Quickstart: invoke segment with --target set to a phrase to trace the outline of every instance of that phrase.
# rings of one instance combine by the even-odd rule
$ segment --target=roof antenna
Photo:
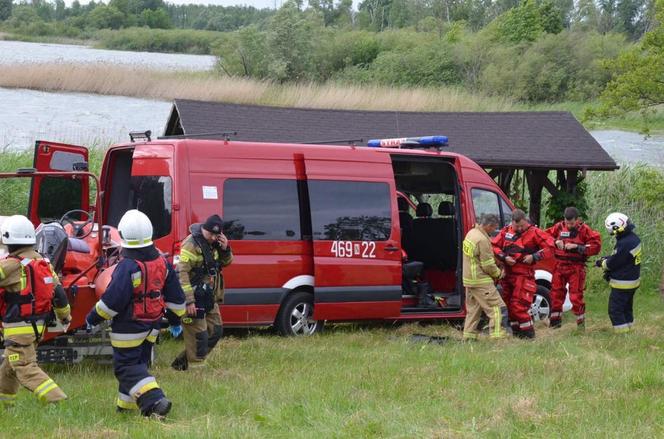
[[[149,142],[151,141],[151,130],[146,130],[148,131],[140,132],[142,131],[137,131],[129,132],[130,139],[133,144],[137,139],[140,140],[145,140]]]

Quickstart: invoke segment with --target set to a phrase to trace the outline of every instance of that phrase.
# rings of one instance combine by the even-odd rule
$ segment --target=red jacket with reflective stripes
[[[577,249],[571,250],[559,249],[554,246],[554,253],[557,260],[577,264],[584,264],[590,256],[597,255],[601,249],[601,235],[584,223],[573,229],[567,228],[564,221],[561,221],[545,231],[554,238],[554,245],[556,240],[562,240],[564,244],[573,243],[578,245]]]
[[[516,232],[511,224],[501,230],[499,234],[492,239],[493,249],[496,256],[499,260],[504,261],[509,256],[518,261],[514,266],[505,265],[506,275],[513,274],[532,275],[534,272],[532,265],[538,261],[553,255],[554,240],[549,234],[541,230],[535,226],[531,225],[524,231],[520,233]],[[527,264],[523,262],[524,257],[528,255],[533,255],[533,264]]]

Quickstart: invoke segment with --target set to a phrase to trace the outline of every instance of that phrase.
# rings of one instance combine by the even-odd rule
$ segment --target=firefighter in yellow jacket
[[[9,255],[0,261],[0,316],[2,320],[4,343],[4,359],[0,367],[0,405],[13,406],[20,385],[33,392],[40,401],[47,403],[55,403],[68,398],[60,388],[37,364],[36,347],[39,339],[43,334],[52,311],[65,328],[69,325],[71,319],[69,306],[66,294],[51,266],[42,256],[33,249],[36,240],[34,226],[25,216],[16,215],[7,219],[0,228],[1,242],[8,247]]]
[[[223,302],[224,288],[222,269],[232,262],[233,256],[228,240],[222,231],[223,221],[219,215],[212,215],[202,224],[193,224],[190,228],[190,234],[183,242],[176,265],[181,285],[185,293],[187,317],[183,318],[185,350],[173,361],[172,367],[177,370],[186,370],[190,367],[203,365],[207,356],[223,336],[223,329],[219,306]]]
[[[509,329],[507,309],[495,286],[495,282],[501,277],[501,271],[496,265],[491,242],[489,237],[499,226],[498,216],[491,214],[484,214],[480,219],[479,224],[469,231],[463,242],[463,283],[466,290],[466,316],[463,334],[464,339],[476,339],[478,335],[478,324],[483,311],[489,319],[490,338],[502,338],[507,334]]]

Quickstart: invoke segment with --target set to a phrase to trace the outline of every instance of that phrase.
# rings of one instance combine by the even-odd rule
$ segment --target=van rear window
[[[312,224],[313,240],[346,240],[383,241],[389,239],[391,230],[391,201],[389,187],[386,183],[337,181],[308,180]]]
[[[111,200],[108,213],[109,225],[116,226],[123,214],[130,209],[138,209],[149,217],[153,226],[153,239],[158,239],[171,233],[172,213],[172,182],[169,176],[132,176],[128,179],[118,181],[117,185],[113,187],[111,194]]]
[[[296,180],[262,179],[229,179],[224,182],[223,203],[223,215],[225,226],[225,232],[230,240],[302,240],[300,222],[300,211],[297,184]]]

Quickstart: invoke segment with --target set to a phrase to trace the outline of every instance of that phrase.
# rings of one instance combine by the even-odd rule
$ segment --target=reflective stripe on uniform
[[[631,330],[631,326],[628,322],[627,324],[615,325],[613,326],[614,332],[619,333],[625,333],[630,331]]]
[[[33,392],[40,400],[44,400],[46,395],[50,392],[59,387],[53,380],[49,378],[44,382],[37,387]]]
[[[166,302],[165,304],[168,309],[169,309],[179,317],[181,317],[185,314],[186,310],[186,306],[184,302],[180,304],[178,304],[170,302]]]
[[[479,336],[475,333],[469,332],[464,332],[463,334],[463,338],[466,339],[477,339],[478,337]]]
[[[153,343],[155,343],[159,334],[159,330],[155,329],[154,328],[146,338],[147,341]]]
[[[502,329],[501,324],[502,318],[501,311],[501,307],[499,306],[495,306],[493,307],[494,317],[494,330],[492,334],[491,335],[492,338],[500,338],[504,335]]]
[[[0,393],[0,404],[11,405],[15,404],[14,403],[16,398],[16,394],[8,394]]]
[[[71,310],[71,309],[70,305],[66,305],[66,306],[58,308],[59,307],[54,307],[53,309],[56,314],[59,315],[65,315],[70,314]]]
[[[0,280],[4,280],[6,277],[5,273],[4,272],[0,266]]]
[[[96,312],[103,318],[106,320],[109,320],[116,316],[118,313],[109,307],[101,300],[99,300],[96,305],[95,308]]]
[[[121,393],[119,393],[118,396],[117,401],[116,403],[119,408],[127,410],[137,410],[138,406],[135,401],[131,396]]]
[[[495,263],[494,258],[490,258],[483,261],[481,261],[480,265],[484,267],[493,265]]]
[[[28,322],[15,322],[13,323],[3,323],[3,332],[5,338],[10,336],[19,335],[36,335],[32,323]],[[38,334],[42,334],[44,331],[45,324],[43,320],[40,320],[35,323]]]
[[[555,318],[560,317],[562,316],[562,312],[551,312],[550,314],[550,318]]]
[[[637,256],[641,251],[642,245],[640,244],[631,250],[630,249],[630,253],[634,256]]]
[[[526,329],[532,327],[533,325],[532,321],[528,321],[530,322],[520,323],[519,326],[522,329]]]
[[[128,348],[140,346],[146,338],[150,335],[151,331],[146,331],[139,333],[116,333],[112,332],[110,333],[111,343],[113,347],[124,348]]]
[[[640,287],[640,279],[632,280],[622,280],[610,279],[609,283],[610,287],[617,289],[631,290]]]
[[[22,291],[26,288],[27,284],[27,275],[25,269],[23,265],[20,265],[20,290]]]
[[[193,287],[189,284],[184,284],[186,285],[182,285],[182,288],[185,293],[188,292],[193,292]]]
[[[151,376],[147,376],[149,377],[144,378],[131,388],[130,395],[134,396],[137,399],[149,391],[154,389],[159,388],[155,378]]]
[[[477,286],[482,285],[495,284],[494,283],[493,279],[489,278],[471,279],[464,277],[463,278],[463,282],[464,286]]]
[[[201,255],[197,255],[194,253],[182,248],[181,250],[180,248],[180,261],[183,262],[198,262],[203,261],[203,256]]]

